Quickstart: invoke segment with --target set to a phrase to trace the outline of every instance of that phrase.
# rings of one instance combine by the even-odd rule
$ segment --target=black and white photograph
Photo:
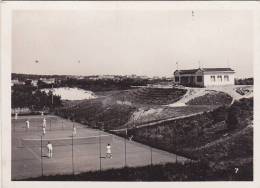
[[[256,27],[255,10],[248,8],[204,8],[188,6],[177,9],[174,3],[167,2],[141,3],[119,2],[99,3],[83,8],[57,9],[24,8],[12,10],[10,42],[10,94],[9,126],[10,132],[10,182],[54,181],[140,182],[251,182],[255,181],[254,144],[254,83]]]

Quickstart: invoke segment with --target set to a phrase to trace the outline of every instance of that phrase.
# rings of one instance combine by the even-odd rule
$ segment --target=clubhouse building
[[[219,86],[230,85],[234,85],[234,77],[235,71],[230,68],[197,68],[199,69],[180,70],[176,70],[174,73],[174,80],[175,84],[186,86],[197,87]]]

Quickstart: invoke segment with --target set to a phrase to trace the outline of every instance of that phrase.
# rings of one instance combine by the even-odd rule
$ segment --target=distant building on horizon
[[[198,87],[219,86],[229,85],[233,85],[235,84],[235,80],[234,76],[235,72],[233,69],[229,68],[198,68],[198,69],[178,70],[174,71],[174,83],[177,84],[185,86]]]

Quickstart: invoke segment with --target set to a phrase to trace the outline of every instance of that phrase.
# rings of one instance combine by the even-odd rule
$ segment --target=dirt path
[[[171,107],[186,106],[186,103],[191,100],[197,97],[203,96],[204,95],[210,92],[205,88],[195,88],[185,87],[185,88],[187,91],[185,95],[178,101],[174,103],[167,105],[167,106]]]
[[[233,102],[232,100],[231,104],[236,100],[238,100],[242,98],[248,98],[253,97],[253,86],[243,85],[234,85],[230,86],[213,86],[205,88],[199,88],[181,87],[187,90],[187,93],[178,101],[174,103],[168,105],[166,105],[170,107],[185,106],[187,102],[193,99],[207,94],[211,92],[223,92],[229,95],[233,98]],[[248,90],[249,92],[242,95],[240,94],[236,91],[237,89]]]

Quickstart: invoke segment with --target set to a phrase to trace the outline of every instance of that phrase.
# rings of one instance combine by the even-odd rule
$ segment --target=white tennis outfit
[[[26,124],[27,129],[31,128],[30,127],[30,124],[28,120],[27,119]]]
[[[46,130],[44,126],[43,128],[43,135],[47,134],[46,133]]]
[[[74,127],[73,130],[73,135],[75,136],[77,134],[76,127]]]
[[[111,145],[107,145],[106,148],[107,149],[106,153],[106,157],[112,158]]]
[[[48,143],[47,145],[48,153],[48,157],[51,158],[52,158],[53,152],[53,147],[51,143]]]
[[[46,125],[46,119],[44,117],[43,122],[43,126],[45,129]]]

